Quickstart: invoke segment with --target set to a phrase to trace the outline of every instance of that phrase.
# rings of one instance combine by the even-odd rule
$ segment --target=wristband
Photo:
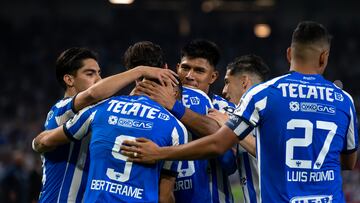
[[[180,120],[184,115],[185,113],[186,108],[179,101],[176,101],[172,109],[170,110],[173,115]]]

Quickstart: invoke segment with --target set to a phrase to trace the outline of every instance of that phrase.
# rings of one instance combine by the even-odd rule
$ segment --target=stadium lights
[[[254,27],[254,33],[256,37],[261,38],[265,38],[269,37],[271,33],[271,29],[269,25],[267,24],[256,24]]]
[[[135,1],[133,0],[109,0],[110,3],[115,4],[131,4]]]

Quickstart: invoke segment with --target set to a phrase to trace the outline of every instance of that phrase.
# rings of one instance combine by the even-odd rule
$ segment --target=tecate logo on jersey
[[[298,103],[300,102],[291,101],[289,104],[289,109],[292,111],[310,112],[317,113],[322,113],[334,115],[336,113],[336,109],[334,106],[318,103],[304,102]]]
[[[333,198],[332,195],[318,195],[314,196],[309,196],[295,197],[290,200],[290,203],[332,203]]]
[[[108,124],[113,125],[117,125],[123,127],[130,128],[134,128],[144,130],[151,130],[153,127],[153,122],[146,121],[134,119],[120,118],[116,117],[118,116],[109,116],[108,120]]]

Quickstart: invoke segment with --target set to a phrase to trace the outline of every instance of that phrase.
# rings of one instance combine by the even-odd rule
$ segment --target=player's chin
[[[198,89],[198,85],[194,84],[184,84],[184,86],[196,89]]]

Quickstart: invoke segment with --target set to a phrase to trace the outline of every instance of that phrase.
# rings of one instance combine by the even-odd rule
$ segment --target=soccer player
[[[216,71],[216,66],[219,60],[220,54],[218,48],[215,43],[205,40],[193,40],[184,47],[181,52],[181,61],[177,67],[177,71],[180,80],[184,86],[198,89],[204,92],[210,96],[214,107],[223,112],[225,108],[234,107],[236,106],[217,95],[209,92],[210,86],[218,78],[218,71]],[[204,191],[206,185],[209,185],[207,181],[210,181],[210,193],[212,202],[233,202],[231,188],[229,183],[228,176],[236,171],[236,163],[235,156],[230,149],[225,154],[217,158],[208,161],[210,172],[208,178],[200,179],[201,183],[197,183],[198,188],[192,187],[192,190],[187,190],[180,195],[183,202],[201,202],[205,200],[196,198],[203,198],[206,193],[196,191]],[[181,120],[192,133],[192,140],[215,132],[220,127],[214,120],[198,113],[176,101],[167,94],[163,87],[150,83],[140,83],[137,88],[148,95],[156,101],[160,103],[174,114],[177,118]],[[202,176],[209,171],[203,167],[194,168],[194,176]],[[199,194],[204,195],[199,197]]]
[[[45,129],[52,129],[61,125],[70,118],[80,109],[95,102],[108,97],[114,94],[122,88],[140,77],[144,76],[163,80],[167,78],[175,78],[170,71],[156,68],[146,67],[139,67],[135,69],[109,77],[101,81],[100,72],[100,68],[97,62],[97,58],[95,53],[85,48],[70,48],[62,53],[57,60],[56,65],[56,75],[58,81],[65,91],[64,98],[58,101],[51,109],[48,114],[45,125]],[[41,155],[43,163],[43,185],[40,197],[39,202],[81,202],[87,178],[88,158],[87,150],[88,146],[88,140],[83,140],[85,141],[72,143],[57,148],[51,152],[44,153]]]
[[[176,202],[211,202],[211,198],[209,184],[209,178],[207,172],[208,164],[207,160],[191,160],[189,161],[183,161],[179,163],[177,173],[174,178],[169,175],[161,175],[160,186],[160,200],[168,200],[168,195],[173,194],[173,190],[175,189],[174,193]],[[129,69],[141,64],[161,66],[167,67],[163,60],[162,53],[160,46],[147,41],[138,42],[128,48],[124,55],[125,66]],[[184,86],[181,103],[188,108],[199,114],[206,115],[209,108],[213,108],[210,98],[202,91]],[[165,86],[158,86],[163,89],[159,90],[163,93],[166,92],[172,99],[176,99],[172,96],[173,89]],[[132,92],[136,95],[141,95],[143,92],[135,90]],[[150,81],[144,81],[144,83],[152,83],[157,84]],[[172,184],[176,177],[176,183]],[[192,134],[189,130],[188,134]],[[165,178],[165,184],[163,184]]]
[[[290,73],[273,79],[250,89],[242,98],[240,104],[224,127],[214,134],[178,147],[160,148],[143,139],[138,139],[140,143],[131,141],[123,142],[137,147],[133,148],[121,146],[124,154],[137,153],[137,157],[129,160],[138,161],[151,161],[163,159],[187,159],[202,158],[220,154],[247,135],[254,129],[256,130],[257,148],[257,155],[260,179],[261,202],[345,202],[342,187],[341,169],[352,169],[356,163],[358,143],[357,119],[353,101],[351,96],[321,76],[327,65],[330,49],[330,36],[326,28],[319,23],[306,21],[298,24],[297,28],[293,32],[291,45],[287,50],[287,57],[290,63]]]
[[[232,62],[228,64],[226,74],[224,79],[225,85],[222,92],[225,98],[231,102],[238,104],[242,95],[252,87],[253,85],[261,83],[265,81],[269,78],[270,71],[268,67],[262,59],[255,55],[244,55],[237,58]],[[257,159],[249,153],[242,147],[238,144],[237,149],[237,155],[238,169],[240,177],[240,182],[243,190],[244,200],[245,203],[257,203],[260,199],[258,166],[257,168]],[[227,115],[214,110],[209,113],[210,117],[216,120],[222,125],[224,125],[228,119]],[[251,138],[256,142],[252,134],[246,137]]]
[[[108,99],[94,106],[86,108],[81,111],[63,125],[53,130],[45,131],[37,136],[34,141],[35,149],[40,152],[49,150],[64,143],[68,143],[71,140],[76,142],[82,139],[86,136],[91,136],[89,148],[90,154],[90,163],[88,181],[84,197],[84,202],[158,202],[159,180],[160,172],[162,168],[176,172],[177,168],[177,162],[170,161],[157,163],[152,165],[136,164],[126,161],[127,157],[120,154],[120,147],[123,140],[133,139],[144,136],[152,140],[160,146],[172,146],[185,143],[187,138],[187,133],[186,129],[178,120],[159,104],[153,101],[146,96],[116,96]],[[179,92],[174,86],[174,94]]]

